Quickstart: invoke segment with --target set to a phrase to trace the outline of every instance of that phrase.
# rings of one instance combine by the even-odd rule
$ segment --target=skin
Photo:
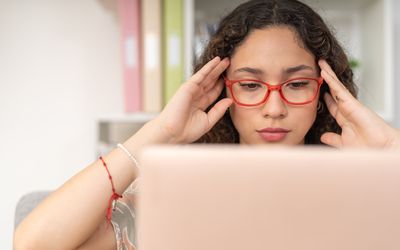
[[[231,63],[226,75],[230,80],[241,79],[254,79],[263,81],[275,85],[294,78],[301,77],[315,78],[319,77],[316,62],[314,55],[304,48],[300,43],[295,32],[289,28],[284,26],[280,27],[272,27],[256,30],[250,33],[243,43],[236,49],[234,54],[231,58]],[[233,122],[240,135],[240,143],[245,144],[282,144],[291,145],[304,144],[304,138],[306,134],[311,127],[315,120],[317,112],[318,98],[308,104],[296,106],[288,104],[282,100],[278,91],[272,91],[269,97],[265,103],[259,106],[253,107],[245,107],[235,104],[231,105],[230,112]],[[283,128],[290,131],[284,139],[277,141],[265,141],[260,135],[258,131],[264,128]],[[229,98],[231,93],[227,91]]]

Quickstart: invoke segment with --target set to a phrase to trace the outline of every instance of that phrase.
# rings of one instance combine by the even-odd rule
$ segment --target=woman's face
[[[230,66],[227,71],[227,78],[230,80],[249,79],[254,79],[266,82],[272,85],[276,85],[291,79],[301,77],[314,78],[319,77],[315,57],[311,53],[301,46],[301,42],[294,31],[287,27],[271,27],[260,30],[255,30],[251,32],[241,45],[236,48],[235,52],[230,60]],[[316,119],[318,96],[313,102],[303,105],[294,106],[286,103],[282,100],[278,91],[272,91],[269,96],[266,102],[256,107],[246,107],[238,105],[235,102],[230,109],[230,114],[233,122],[240,136],[240,144],[282,144],[291,145],[304,144],[304,137]],[[231,97],[231,93],[227,90],[228,97]]]

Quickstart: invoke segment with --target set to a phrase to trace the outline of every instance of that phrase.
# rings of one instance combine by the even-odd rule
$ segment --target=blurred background
[[[11,249],[14,226],[14,214],[16,205],[21,196],[33,191],[44,190],[54,190],[69,178],[119,142],[124,140],[160,111],[180,84],[191,75],[193,65],[222,17],[243,1],[221,0],[43,0],[28,1],[19,0],[0,0],[0,140],[1,186],[0,249]],[[353,67],[361,101],[394,126],[400,127],[400,101],[395,97],[400,95],[399,77],[400,61],[400,17],[394,14],[400,12],[400,1],[390,0],[306,0],[328,23],[346,50]]]

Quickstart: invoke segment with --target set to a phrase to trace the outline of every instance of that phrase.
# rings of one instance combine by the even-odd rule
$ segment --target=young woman
[[[122,145],[84,169],[46,199],[17,228],[14,241],[16,249],[135,249],[134,218],[135,193],[129,187],[138,175],[138,167],[133,158],[146,145],[158,143],[184,144],[196,142],[217,143],[264,144],[285,144],[290,145],[313,144],[324,144],[338,148],[354,146],[389,148],[400,148],[400,132],[387,124],[379,117],[355,99],[356,93],[349,64],[344,52],[318,14],[307,6],[295,0],[249,1],[241,5],[222,20],[218,30],[211,40],[196,68],[196,72],[178,91],[158,117],[148,123]],[[110,200],[110,184],[104,164],[110,172],[117,195],[125,192],[123,198],[119,199],[112,215],[112,227],[106,218]]]

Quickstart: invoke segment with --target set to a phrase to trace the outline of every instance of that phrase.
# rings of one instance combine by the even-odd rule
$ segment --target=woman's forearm
[[[110,196],[112,195],[111,184],[106,171],[101,161],[97,160],[69,180],[62,186],[47,198],[30,214],[23,220],[16,230],[14,242],[16,250],[24,246],[35,247],[38,249],[75,249],[87,240],[105,220],[106,212],[109,202]],[[138,169],[132,160],[127,156],[123,150],[116,148],[103,157],[107,165],[112,176],[115,187],[117,193],[122,194],[125,189],[131,184],[138,174]],[[134,155],[137,155],[141,148],[149,144],[164,142],[157,132],[157,127],[150,122],[124,143],[125,147]]]

